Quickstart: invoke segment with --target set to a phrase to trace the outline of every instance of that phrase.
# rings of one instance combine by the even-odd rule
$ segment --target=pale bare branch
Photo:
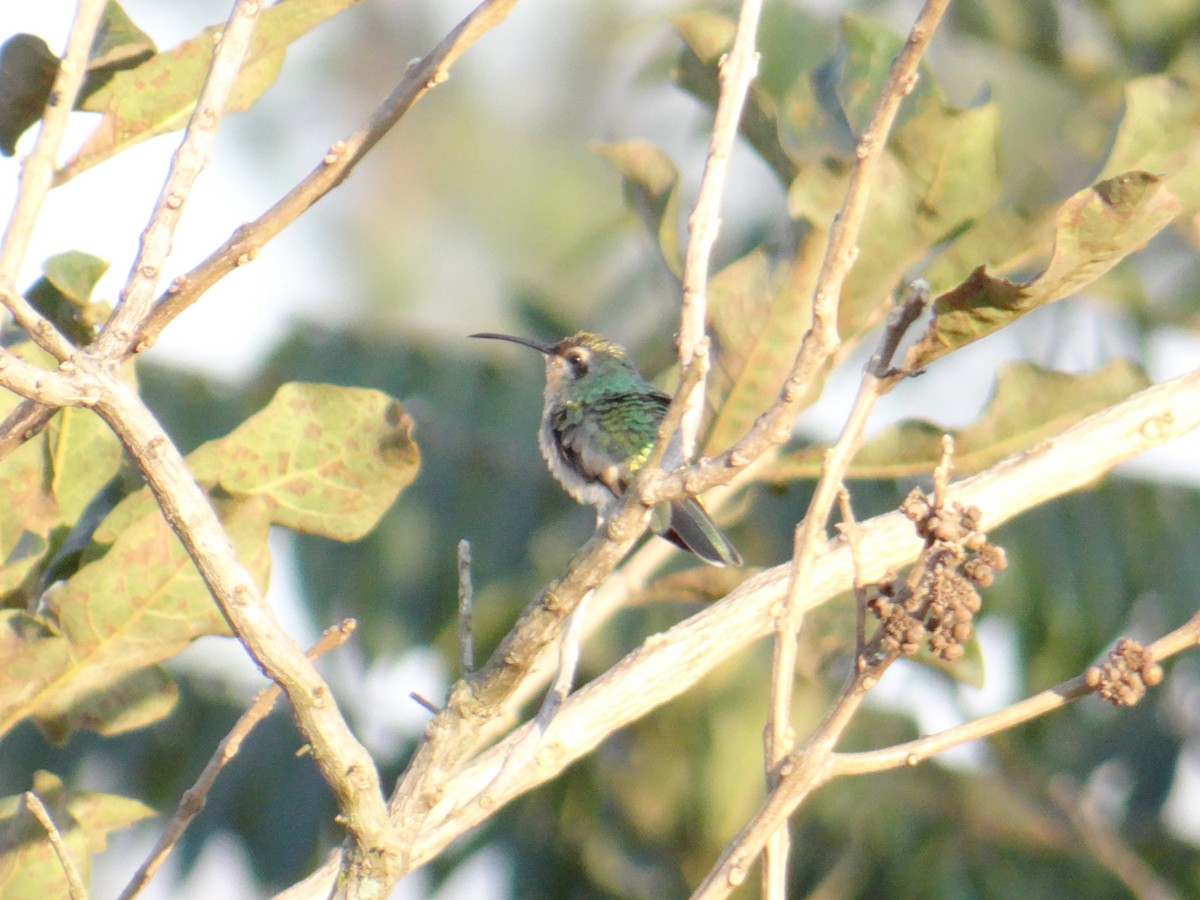
[[[486,809],[461,802],[476,795],[493,778],[511,742],[520,741],[528,724],[486,751],[442,784],[442,797],[418,837],[412,852],[414,865],[429,859],[454,839],[479,824],[514,797],[552,778],[612,734],[694,686],[716,667],[772,630],[772,608],[783,601],[790,581],[790,562],[754,575],[724,599],[665,632],[649,636],[637,650],[571,696],[561,707],[543,741],[552,751],[539,755],[539,767],[525,773]],[[1200,426],[1200,370],[1150,388],[1087,419],[1062,434],[949,487],[946,501],[982,509],[981,527],[989,529],[1047,501],[1086,486],[1123,461]],[[870,583],[913,562],[923,546],[909,519],[897,511],[859,524],[858,575],[847,540],[833,539],[816,558],[805,606],[814,607],[845,591],[857,579]],[[1194,645],[1195,638],[1177,630],[1147,648],[1157,659]],[[848,765],[853,754],[839,756],[839,766]]]
[[[26,791],[22,796],[25,804],[45,831],[67,880],[70,900],[87,900],[89,893],[59,831],[44,804],[34,791]]]
[[[120,895],[120,900],[128,900],[139,895],[156,873],[181,838],[191,822],[205,806],[208,793],[222,770],[239,752],[243,742],[256,725],[270,713],[281,693],[279,685],[271,685],[258,693],[250,707],[239,719],[230,732],[220,743],[194,785],[183,793],[178,809],[145,862],[140,867]],[[308,658],[313,660],[348,640],[357,625],[351,618],[324,632],[321,638],[308,652]]]
[[[814,293],[814,322],[804,339],[778,399],[756,422],[752,430],[721,455],[703,458],[687,469],[651,480],[641,491],[643,502],[652,504],[687,494],[697,494],[732,480],[739,471],[770,448],[788,439],[797,413],[813,382],[840,348],[836,321],[841,289],[856,254],[856,246],[873,177],[901,100],[914,88],[921,58],[950,0],[928,0],[911,30],[905,46],[892,65],[889,78],[867,128],[860,137],[844,203],[832,227],[824,261]]]
[[[91,349],[93,356],[116,359],[121,357],[148,315],[162,268],[170,252],[174,233],[194,184],[208,160],[219,124],[249,49],[259,14],[263,6],[262,0],[237,0],[217,42],[207,74],[180,144],[173,157],[168,174],[140,243],[139,251],[120,296],[120,302]]]
[[[708,272],[713,248],[719,231],[721,202],[730,161],[747,95],[757,73],[759,60],[755,43],[763,0],[742,0],[732,48],[719,63],[719,92],[708,155],[695,207],[689,219],[689,238],[684,263],[678,349],[681,373],[693,364],[696,346],[706,333]],[[704,408],[705,381],[702,376],[696,385],[681,398],[684,409],[680,429],[683,458],[687,461],[693,457]]]
[[[68,339],[34,309],[16,289],[15,284],[38,217],[46,197],[52,186],[58,152],[67,127],[67,122],[86,74],[88,56],[98,26],[107,4],[107,0],[80,0],[68,38],[66,49],[51,90],[34,149],[24,161],[13,211],[0,243],[0,290],[5,304],[18,322],[42,348],[60,360],[67,359],[75,349]]]

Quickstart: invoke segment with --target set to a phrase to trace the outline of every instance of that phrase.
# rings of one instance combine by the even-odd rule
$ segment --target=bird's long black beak
[[[556,353],[556,345],[527,338],[496,333],[476,333],[468,336],[471,338],[501,340],[523,345],[534,349],[548,356]]]

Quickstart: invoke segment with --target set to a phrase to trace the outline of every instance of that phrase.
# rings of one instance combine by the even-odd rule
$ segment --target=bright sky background
[[[337,322],[357,312],[354,275],[328,256],[320,230],[309,215],[272,243],[256,262],[232,275],[169,328],[150,356],[231,380],[248,376],[297,317]],[[18,286],[24,288],[38,276],[42,259],[67,249],[80,249],[107,259],[113,265],[96,293],[111,300],[116,294],[136,253],[135,237],[144,227],[179,137],[174,134],[142,144],[52,192],[32,243]],[[189,200],[162,286],[208,254],[240,223],[256,216],[318,161],[326,145],[358,124],[348,115],[343,123],[314,122],[283,138],[268,161],[245,154],[244,117],[227,118],[210,167]],[[874,429],[919,410],[950,426],[965,424],[975,415],[990,391],[996,363],[1029,356],[1042,327],[1031,318],[988,341],[992,358],[982,365],[978,356],[951,357],[942,376],[915,379],[886,399],[874,420]],[[187,886],[171,887],[172,877],[159,878],[146,897],[252,897],[255,891],[237,858],[241,850],[232,841],[210,845]],[[226,0],[198,0],[185,4],[127,0],[126,10],[164,49],[227,15]],[[1097,333],[1120,342],[1118,325],[1093,310],[1063,305],[1060,312],[1043,311],[1039,315],[1069,315],[1078,346],[1041,348],[1036,361],[1076,369],[1093,367]],[[0,40],[19,30],[41,35],[59,53],[74,4],[61,0],[11,2],[0,5]],[[497,103],[516,103],[501,87],[512,82],[504,70],[533,63],[510,48],[541,43],[519,33],[540,20],[514,16],[506,40],[485,41],[472,52],[472,63],[496,74]],[[1129,464],[1129,469],[1200,484],[1200,435],[1191,435]],[[363,681],[380,696],[396,697],[397,684],[432,678],[427,694],[435,697],[442,674],[426,662],[404,659],[367,673],[348,662],[339,677]],[[1162,333],[1151,342],[1149,368],[1156,381],[1190,371],[1200,360],[1200,339],[1190,332]],[[294,601],[288,541],[280,536],[274,545],[278,562],[271,593],[297,639],[309,640],[318,630]],[[848,396],[857,384],[858,367],[852,364],[833,376],[827,396],[805,418],[810,429],[829,436],[841,428]],[[443,899],[495,896],[497,882],[507,877],[505,861],[487,858],[469,860],[457,880],[441,893]],[[227,641],[200,641],[181,664],[243,673],[246,691],[255,673],[239,647]],[[302,64],[327,41],[337,41],[337,22],[302,41],[291,54],[279,90],[301,99],[311,75]],[[122,854],[101,859],[97,887],[122,883],[155,829],[148,829]],[[0,160],[0,216],[11,210],[20,157]],[[384,744],[420,724],[380,719],[366,738]],[[95,117],[79,116],[66,144],[71,148],[90,130]],[[1200,803],[1175,804],[1192,810],[1191,819],[1180,813],[1181,830],[1200,834],[1194,814]],[[445,17],[448,28],[471,4],[447,3]],[[1193,759],[1187,775],[1200,795],[1200,760]],[[995,688],[986,706],[1012,701],[1006,689]],[[417,882],[397,896],[428,896]],[[1005,653],[1004,635],[995,635],[996,654]],[[18,151],[28,152],[34,133],[23,137]],[[969,751],[962,756],[967,765],[978,758]],[[325,200],[315,213],[318,218],[331,203]],[[239,326],[228,326],[235,312]]]

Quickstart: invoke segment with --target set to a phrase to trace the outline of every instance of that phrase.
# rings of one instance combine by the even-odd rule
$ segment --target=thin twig
[[[1083,796],[1077,786],[1066,775],[1054,779],[1050,785],[1049,793],[1053,801],[1067,816],[1096,861],[1120,880],[1138,900],[1182,900],[1181,896],[1175,891],[1127,844],[1107,821],[1093,803]]]
[[[882,343],[876,354],[869,360],[867,367],[878,379],[887,380],[897,375],[906,374],[891,366],[891,361],[894,357],[904,336],[910,327],[919,320],[932,301],[930,284],[923,279],[917,279],[909,283],[901,304],[890,312],[885,323]]]
[[[67,359],[75,349],[71,342],[21,296],[15,286],[38,217],[52,184],[58,152],[67,127],[67,122],[86,74],[88,57],[96,31],[107,4],[107,0],[80,0],[68,39],[66,49],[53,85],[33,150],[23,163],[15,204],[0,244],[0,288],[3,292],[3,301],[18,322],[42,348],[60,360]]]
[[[238,754],[245,739],[258,723],[270,713],[281,693],[279,686],[274,684],[259,692],[251,705],[221,742],[193,786],[183,793],[179,807],[154,848],[120,895],[120,900],[130,900],[139,894],[153,877],[176,845],[191,822],[205,806],[208,794],[223,768]],[[326,629],[319,641],[306,653],[309,659],[314,660],[349,639],[356,627],[355,620],[347,619],[337,626]]]
[[[795,530],[792,575],[787,597],[776,620],[770,713],[766,731],[766,767],[769,788],[778,784],[780,768],[792,750],[794,738],[791,717],[799,629],[804,606],[800,600],[807,593],[816,555],[826,538],[826,523],[850,463],[862,443],[867,421],[877,401],[901,376],[890,373],[881,378],[875,373],[889,370],[891,359],[903,336],[901,329],[907,328],[918,316],[902,314],[889,316],[877,352],[864,371],[858,392],[839,438],[825,454],[821,472],[805,516]],[[763,876],[769,890],[779,892],[787,867],[787,837],[781,828],[781,834],[771,840]],[[908,310],[928,301],[928,287],[921,283],[910,286],[900,310]]]
[[[436,715],[442,710],[437,704],[425,697],[417,691],[410,691],[408,696],[416,703],[424,709],[435,715]]]
[[[933,506],[938,509],[946,507],[946,496],[953,470],[953,459],[955,448],[953,436],[949,434],[943,434],[940,443],[940,459],[933,473],[934,499]]]
[[[424,863],[518,795],[547,782],[619,730],[686,692],[724,663],[770,633],[774,611],[783,600],[790,580],[790,563],[754,575],[720,601],[662,633],[655,634],[602,675],[575,691],[557,714],[547,740],[556,748],[499,794],[491,795],[492,806],[463,805],[463,798],[476,796],[491,781],[511,746],[523,738],[530,726],[522,726],[448,778],[437,780],[440,799],[413,839],[411,864]],[[1090,484],[1122,461],[1200,426],[1200,370],[1150,388],[1087,419],[1067,431],[950,487],[948,501],[984,510],[979,526],[989,530],[1032,508]],[[860,523],[860,579],[869,584],[912,563],[924,546],[907,516],[895,512]],[[856,577],[848,543],[841,538],[829,542],[818,558],[805,602],[810,609],[844,593]],[[1146,648],[1158,660],[1195,646],[1200,629],[1200,614],[1189,633],[1173,632]],[[289,898],[325,896],[336,865],[285,894]],[[888,768],[899,764],[891,757]]]
[[[458,542],[457,553],[458,577],[459,582],[458,593],[459,632],[460,654],[464,673],[474,672],[475,666],[473,627],[473,591],[471,577],[471,554],[469,542],[465,539]]]
[[[365,155],[429,89],[445,81],[454,62],[480,37],[507,17],[518,0],[485,0],[425,56],[410,65],[394,90],[376,109],[365,124],[346,139],[336,142],[315,169],[261,216],[234,231],[225,243],[189,272],[174,281],[159,298],[149,318],[142,326],[126,350],[141,349],[152,345],[166,325],[192,304],[221,278],[256,258],[261,248],[301,214],[346,179]]]
[[[237,0],[219,37],[202,87],[180,144],[173,157],[168,174],[140,243],[139,251],[120,296],[121,300],[94,343],[93,355],[110,359],[120,358],[147,317],[162,268],[170,252],[174,233],[195,182],[207,162],[223,114],[249,49],[259,14],[263,6],[262,0]]]
[[[749,88],[757,74],[759,60],[755,44],[763,0],[743,0],[731,49],[718,65],[719,91],[709,151],[695,207],[689,219],[690,234],[684,263],[678,349],[681,373],[692,365],[696,346],[706,333],[708,272],[712,251],[719,230],[721,201],[732,153]],[[695,453],[697,436],[704,411],[704,379],[700,378],[695,387],[680,399],[685,409],[681,421],[681,448],[684,460],[690,460]]]
[[[791,434],[792,424],[814,380],[841,346],[837,331],[837,311],[841,290],[856,254],[856,248],[870,187],[900,102],[916,85],[918,64],[950,0],[927,0],[900,54],[893,63],[885,89],[860,140],[842,208],[833,223],[822,268],[814,293],[813,319],[777,401],[756,422],[751,431],[720,455],[704,458],[684,470],[652,478],[641,492],[644,503],[653,504],[691,493],[696,494],[732,480],[739,471],[771,447],[785,441]]]
[[[867,602],[866,581],[863,576],[864,564],[861,546],[861,532],[854,515],[849,490],[843,485],[838,492],[838,501],[842,521],[838,524],[838,530],[844,537],[849,548],[853,567],[854,577],[853,584],[855,596],[856,618],[856,664],[861,665],[862,657],[866,644],[866,624]]]
[[[32,790],[24,792],[23,799],[27,807],[45,831],[67,879],[70,900],[88,900],[88,892],[63,840],[48,811],[36,793]]]
[[[1044,715],[1095,691],[1087,682],[1086,674],[1082,674],[995,712],[931,735],[880,750],[837,754],[833,775],[837,776],[868,774],[917,764],[935,755],[962,744],[988,737]],[[1163,660],[1200,645],[1200,613],[1186,623],[1160,638],[1145,649],[1156,660]]]

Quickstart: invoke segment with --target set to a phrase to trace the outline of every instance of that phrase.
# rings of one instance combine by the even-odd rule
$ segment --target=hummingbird
[[[624,348],[598,334],[582,332],[553,343],[498,333],[475,333],[469,337],[513,342],[537,350],[545,356],[544,406],[538,436],[539,449],[553,476],[576,502],[594,506],[601,521],[611,514],[652,451],[671,397],[646,380],[628,359]],[[686,497],[661,504],[652,512],[651,527],[659,535],[715,566],[742,565],[742,556],[711,519],[698,497]],[[669,443],[664,462],[671,468],[683,464],[678,433]]]

